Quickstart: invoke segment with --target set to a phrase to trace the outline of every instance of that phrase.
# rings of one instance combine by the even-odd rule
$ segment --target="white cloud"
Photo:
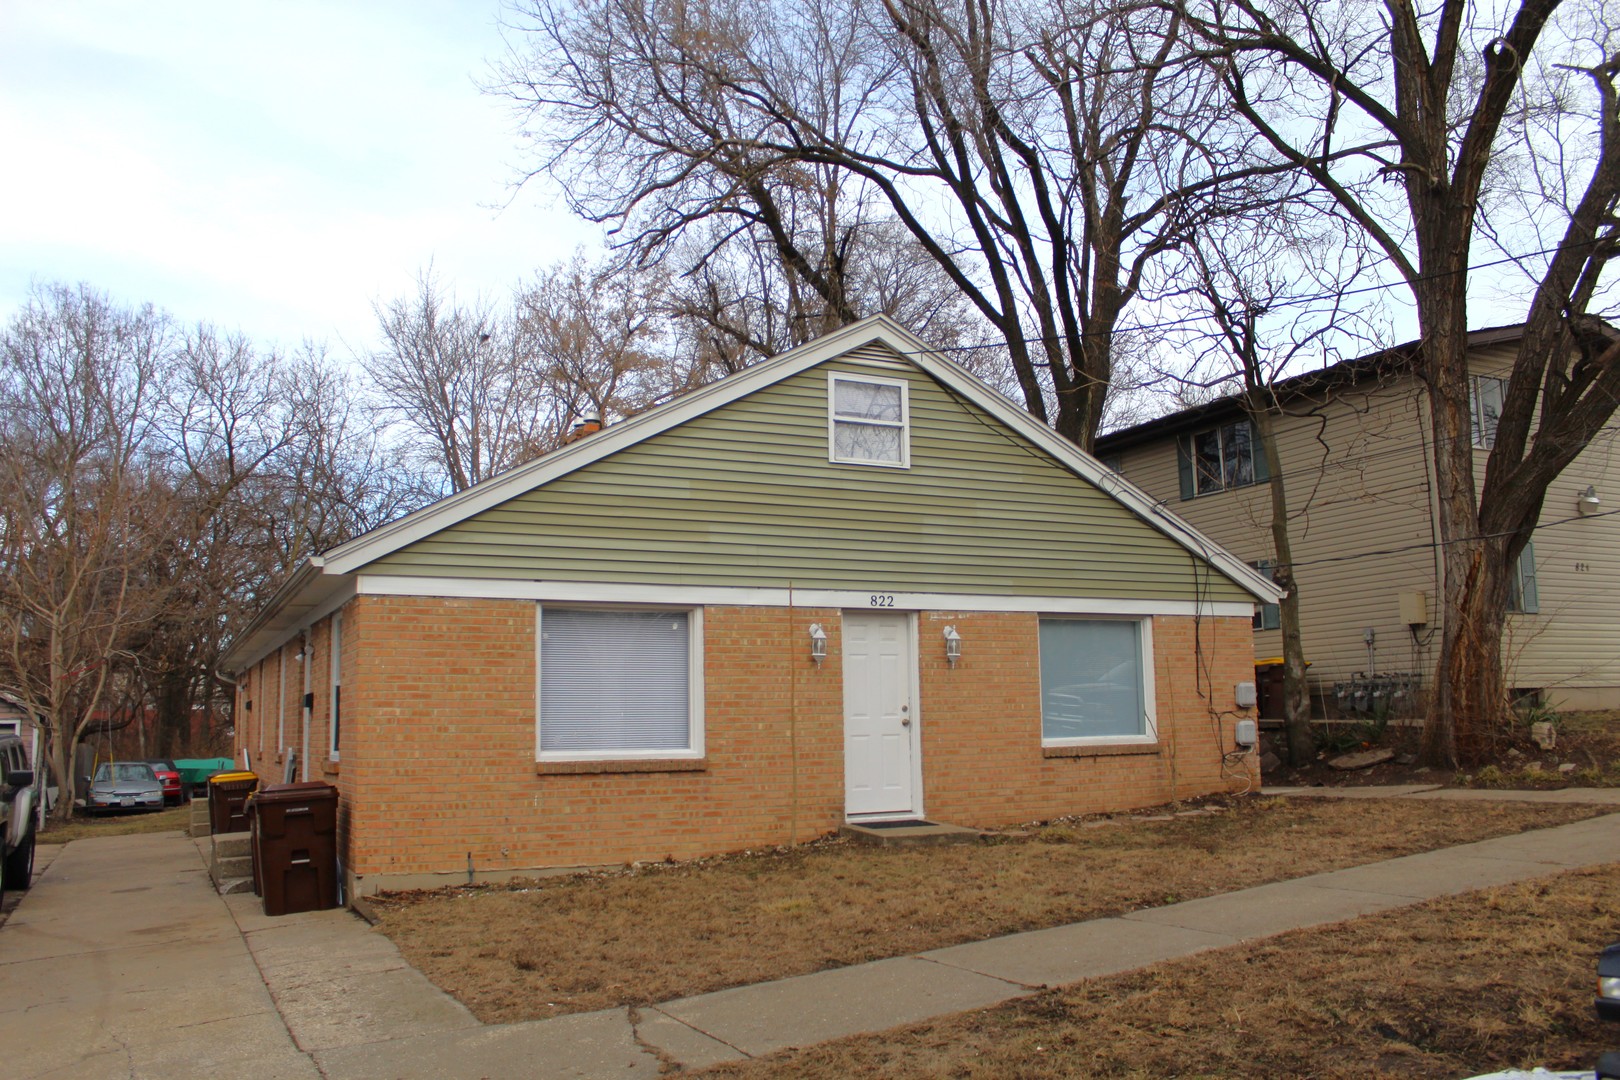
[[[494,293],[595,236],[535,187],[499,214],[488,207],[506,200],[517,144],[501,102],[477,91],[487,58],[500,50],[495,4],[238,4],[234,5],[59,3],[9,6],[0,15],[0,141],[14,165],[0,175],[0,317],[22,301],[31,279],[86,281],[127,302],[151,301],[186,319],[208,319],[262,338],[340,337],[357,346],[371,333],[370,301],[399,293],[428,261],[457,291]]]

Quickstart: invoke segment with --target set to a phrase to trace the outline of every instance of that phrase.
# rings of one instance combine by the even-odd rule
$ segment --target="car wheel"
[[[0,868],[0,876],[5,888],[12,888],[25,891],[30,887],[35,850],[35,837],[31,831],[24,842],[5,858],[3,868]]]

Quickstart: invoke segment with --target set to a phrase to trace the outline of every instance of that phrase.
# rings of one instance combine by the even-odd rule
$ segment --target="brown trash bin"
[[[338,794],[333,786],[319,781],[269,786],[256,793],[252,801],[253,845],[256,876],[266,915],[273,916],[338,907],[336,823]]]
[[[240,771],[216,774],[208,780],[210,834],[218,834],[248,830],[245,808],[246,801],[258,786],[258,776],[251,772]]]

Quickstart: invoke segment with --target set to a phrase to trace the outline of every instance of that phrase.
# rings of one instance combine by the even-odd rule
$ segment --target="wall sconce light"
[[[810,655],[818,666],[825,660],[827,653],[827,633],[819,623],[814,623],[809,626],[810,648]]]
[[[961,655],[961,647],[962,641],[961,636],[954,626],[946,625],[943,630],[945,650],[945,655],[949,666],[954,668]]]
[[[1595,490],[1595,486],[1590,484],[1579,494],[1577,502],[1577,511],[1581,514],[1587,514],[1597,511],[1602,501]]]

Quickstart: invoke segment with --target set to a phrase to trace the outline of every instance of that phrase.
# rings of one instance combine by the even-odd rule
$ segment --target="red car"
[[[147,761],[161,784],[165,805],[182,803],[182,788],[180,775],[177,767],[173,761],[164,759],[155,759]]]

